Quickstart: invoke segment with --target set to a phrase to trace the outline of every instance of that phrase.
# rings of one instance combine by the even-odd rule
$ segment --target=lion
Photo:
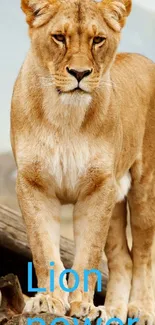
[[[117,53],[121,32],[130,13],[132,5],[131,0],[103,0],[99,2],[91,0],[21,0],[21,5],[28,23],[31,46],[15,84],[12,101],[11,122],[11,141],[18,172],[17,177],[17,195],[26,227],[38,281],[38,288],[47,288],[46,292],[39,293],[27,302],[23,312],[49,312],[63,316],[67,314],[83,320],[88,317],[92,321],[101,317],[104,323],[108,317],[118,317],[125,323],[127,316],[139,318],[142,325],[154,325],[154,303],[151,253],[155,229],[155,66],[152,61],[138,54]],[[64,280],[67,292],[63,291],[59,285],[59,275],[64,270],[59,251],[61,205],[69,203],[74,205],[73,217],[74,221],[75,253],[73,268],[79,275],[80,285],[76,291],[70,292],[74,284],[74,278],[71,273],[68,280]],[[95,306],[93,298],[96,281],[96,276],[92,273],[89,278],[89,291],[84,293],[83,282],[83,271],[98,268],[104,249],[108,260],[109,278],[104,306]],[[133,244],[131,253],[128,247],[126,233],[127,204],[130,210]],[[55,291],[50,293],[49,280],[50,261],[54,261],[55,281]]]

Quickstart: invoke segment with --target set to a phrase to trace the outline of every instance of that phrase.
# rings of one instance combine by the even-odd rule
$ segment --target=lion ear
[[[29,27],[38,27],[42,25],[50,18],[51,14],[50,10],[48,10],[50,6],[50,4],[48,0],[21,0],[21,7],[26,16],[27,23],[31,26]]]
[[[127,18],[131,11],[132,5],[132,0],[102,0],[99,4],[102,8],[103,13],[104,11],[104,17],[109,26],[114,30],[118,32],[120,32],[121,28],[123,28],[125,24]]]

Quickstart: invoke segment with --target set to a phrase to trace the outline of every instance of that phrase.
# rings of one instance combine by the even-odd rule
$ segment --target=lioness
[[[14,89],[11,118],[11,132],[12,146],[18,169],[17,190],[19,202],[26,225],[36,271],[39,287],[48,289],[46,293],[40,293],[28,301],[24,311],[29,312],[38,312],[47,311],[64,316],[70,309],[70,314],[81,319],[88,317],[93,320],[100,316],[105,321],[107,317],[119,317],[124,323],[127,317],[140,317],[142,324],[152,325],[154,320],[154,299],[152,285],[152,270],[151,251],[155,227],[155,65],[147,58],[134,54],[116,54],[121,32],[131,8],[131,0],[105,0],[98,2],[91,0],[22,0],[21,4],[27,18],[31,40],[31,48],[22,67]],[[59,275],[64,269],[59,252],[60,214],[61,204],[74,203],[74,227],[76,251],[73,268],[80,276],[80,287],[69,295],[61,289],[58,281]],[[96,277],[92,273],[89,283],[89,292],[85,293],[83,287],[83,270],[98,269],[104,247],[108,259],[109,277],[105,306],[94,307],[93,300]],[[129,251],[126,238],[126,220],[127,200],[130,206],[133,241],[132,255]],[[55,261],[55,291],[50,293],[49,282],[50,261]],[[74,279],[71,275],[67,284],[71,289],[74,284]]]

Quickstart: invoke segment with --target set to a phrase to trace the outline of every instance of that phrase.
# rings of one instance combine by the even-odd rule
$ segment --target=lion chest
[[[75,140],[71,139],[70,141],[61,142],[54,147],[53,153],[51,157],[51,173],[54,178],[57,185],[60,189],[64,187],[67,189],[74,189],[78,182],[81,176],[85,174],[88,168],[91,163],[91,159],[93,156],[94,150],[91,148],[86,140],[82,140],[76,139]]]
[[[110,155],[108,151],[103,147],[102,149],[84,139],[71,139],[67,141],[62,141],[56,144],[55,145],[52,151],[53,153],[51,157],[50,169],[50,173],[54,179],[58,189],[63,192],[67,190],[74,195],[74,191],[80,180],[83,176],[86,177],[88,172],[91,167],[96,168],[96,170],[103,170],[103,173],[112,172],[112,160]],[[114,186],[116,186],[117,202],[122,201],[127,194],[131,185],[131,177],[128,171],[119,179],[114,181]]]

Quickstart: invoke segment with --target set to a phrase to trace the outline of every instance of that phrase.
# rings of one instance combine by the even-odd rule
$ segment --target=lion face
[[[109,70],[114,59],[119,42],[121,29],[124,25],[125,19],[129,13],[131,6],[131,1],[125,0],[111,1],[113,0],[104,0],[99,3],[92,0],[22,0],[22,7],[27,16],[27,20],[30,26],[30,33],[32,41],[32,47],[34,52],[39,60],[40,64],[48,71],[53,84],[59,94],[90,94],[101,86],[103,80],[105,75]]]

